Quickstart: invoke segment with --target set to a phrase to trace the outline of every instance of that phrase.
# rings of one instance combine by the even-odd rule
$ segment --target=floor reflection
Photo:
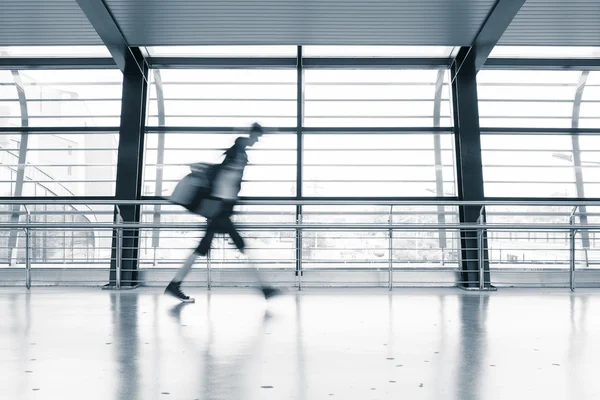
[[[495,293],[472,293],[449,289],[381,291],[328,289],[293,292],[268,304],[252,290],[195,291],[196,304],[180,304],[152,289],[123,292],[109,292],[92,289],[37,288],[30,291],[0,291],[0,308],[4,318],[0,328],[0,399],[164,399],[241,400],[274,399],[394,399],[401,398],[469,400],[518,398],[585,399],[600,395],[600,383],[595,377],[600,357],[600,291],[579,292],[506,290]]]

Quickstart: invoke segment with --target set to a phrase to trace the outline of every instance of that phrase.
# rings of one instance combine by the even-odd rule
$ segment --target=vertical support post
[[[27,290],[31,288],[31,229],[28,225],[25,229],[25,254],[26,274],[25,281]],[[31,215],[29,211],[25,205],[26,215],[26,223],[27,225],[31,224]]]
[[[472,201],[484,201],[483,175],[478,105],[477,84],[476,77],[477,71],[475,66],[474,57],[467,57],[459,69],[457,63],[453,64],[451,73],[454,77],[452,94],[453,102],[458,196],[459,200]],[[472,230],[461,230],[461,254],[462,286],[467,289],[478,289],[480,280],[478,242],[477,232]],[[460,206],[459,211],[460,222],[472,224],[477,222],[480,212],[479,206]],[[483,282],[490,282],[488,257],[484,246],[484,273]],[[458,59],[470,50],[467,48],[462,48],[459,53]],[[483,236],[484,245],[487,242],[485,230]],[[486,289],[492,288],[488,285]]]
[[[207,289],[210,290],[212,289],[212,285],[211,268],[211,255],[212,251],[210,248],[207,254]]]
[[[120,289],[121,287],[122,268],[123,238],[123,231],[122,227],[116,227],[116,258],[115,262],[116,272],[116,280],[115,285],[116,289]],[[122,219],[121,219],[116,222],[120,225],[122,223]]]
[[[389,223],[390,227],[388,231],[388,241],[389,263],[388,267],[389,273],[389,290],[392,291],[393,289],[393,235],[393,231],[392,227],[393,223],[393,205],[391,205],[389,215]]]
[[[302,46],[298,46],[297,49],[297,127],[297,159],[296,164],[297,168],[296,183],[296,198],[301,199],[303,195],[302,186],[303,188],[303,120],[304,98],[304,73],[302,63]],[[295,244],[296,248],[296,269],[295,273],[297,278],[297,288],[300,292],[302,288],[303,265],[302,267],[303,252],[302,230],[299,226],[302,222],[302,205],[296,205],[296,223],[297,223]]]
[[[137,61],[129,57],[123,77],[123,83],[117,166],[115,198],[117,203],[121,200],[139,200],[141,196],[145,130],[147,89],[148,65],[144,60],[139,49],[132,47],[132,52],[136,55]],[[138,278],[138,265],[139,229],[124,229],[123,233],[121,281],[125,287],[136,287]],[[137,205],[122,205],[120,211],[125,223],[140,223],[141,207]],[[116,261],[111,267],[109,287],[116,282],[116,263],[117,257],[114,253],[112,259]],[[117,230],[113,234],[113,248],[116,249]],[[141,72],[139,65],[144,66]]]
[[[484,256],[485,252],[484,243],[484,231],[483,227],[484,223],[484,207],[482,206],[479,218],[478,219],[478,224],[483,228],[477,229],[478,249],[478,263],[479,285],[479,290],[484,290],[485,286],[484,275],[484,263],[485,259]]]
[[[569,259],[570,267],[570,288],[571,292],[575,292],[575,281],[576,275],[575,277],[576,242],[576,231],[574,227],[575,218],[575,214],[579,206],[575,206],[571,213],[569,220],[570,228],[569,235],[570,241],[569,239],[570,261]]]
[[[300,227],[302,223],[302,215],[301,213],[297,215],[296,225],[297,223],[296,232],[296,265],[297,287],[298,291],[302,291],[302,278],[303,274],[302,265],[302,248],[303,244],[302,239],[302,228]]]

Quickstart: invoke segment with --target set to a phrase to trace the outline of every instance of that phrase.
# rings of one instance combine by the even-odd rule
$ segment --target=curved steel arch
[[[573,158],[573,167],[574,169],[577,198],[585,198],[584,182],[580,149],[579,136],[576,132],[571,134]],[[572,119],[572,128],[576,129],[579,128],[581,105],[585,88],[586,86],[590,71],[582,71],[580,77],[573,104]],[[589,232],[585,230],[582,230],[582,245],[585,250],[590,248]],[[580,224],[588,224],[587,209],[585,205],[580,207]]]

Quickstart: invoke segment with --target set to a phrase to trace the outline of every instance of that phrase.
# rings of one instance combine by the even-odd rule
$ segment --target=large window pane
[[[584,186],[584,193],[586,197],[596,198],[600,198],[600,131],[597,135],[591,136],[580,136],[578,137],[580,148],[581,167]],[[570,162],[567,158],[566,162]]]
[[[53,268],[62,269],[67,265],[73,268],[109,268],[111,261],[112,233],[111,229],[93,229],[84,227],[76,229],[36,229],[31,231],[31,262],[34,267]],[[86,224],[109,223],[113,221],[113,206],[103,205],[91,205],[45,204],[41,205],[30,205],[26,208],[31,214],[31,222],[41,224]],[[26,257],[25,246],[25,238],[21,230],[1,230],[0,235],[0,266],[24,266]],[[14,217],[18,215],[20,223],[25,223],[25,212],[21,209],[20,214],[14,214],[15,209],[8,205],[0,205],[0,222],[5,223],[15,222]]]
[[[252,224],[267,224],[290,225],[288,229],[258,230],[244,229],[240,232],[246,243],[248,255],[255,266],[263,268],[295,268],[295,252],[296,234],[293,226],[295,222],[295,206],[238,206],[233,221],[240,227]],[[178,206],[162,206],[158,209],[152,206],[143,207],[143,215],[142,220],[147,223],[178,224],[197,224],[197,229],[177,230],[147,230],[142,233],[142,239],[140,245],[141,250],[140,255],[142,264],[146,267],[179,267],[197,245],[200,237],[204,219],[190,213]],[[216,268],[232,268],[247,267],[248,259],[241,255],[228,236],[223,238],[216,238],[213,244],[211,254],[211,267]],[[206,263],[206,258],[199,258],[197,263]]]
[[[573,197],[577,196],[574,171],[572,161],[572,148],[571,137],[566,135],[485,135],[481,137],[485,195],[493,197]]]
[[[96,133],[42,134],[29,134],[27,138],[27,148],[23,183],[18,183],[17,178],[20,161],[19,157],[21,144],[25,137],[21,134],[0,134],[0,196],[15,196],[15,187],[22,185],[22,196],[112,196],[115,192],[118,134],[95,132]]]
[[[382,196],[389,197],[416,196],[455,196],[455,185],[453,135],[446,134],[305,134],[304,141],[303,191],[306,196]],[[441,163],[436,162],[436,141],[439,142],[438,156]],[[442,185],[442,190],[438,191],[438,183]]]
[[[450,57],[454,48],[446,46],[312,46],[303,46],[303,56],[306,57],[397,57],[433,58],[442,57]]]
[[[170,195],[178,181],[190,172],[190,164],[198,162],[221,163],[225,149],[230,147],[239,135],[230,133],[169,133],[165,134],[155,133],[148,133],[146,141],[146,149],[144,179],[144,195],[153,195],[166,196]],[[263,135],[260,141],[248,151],[249,164],[245,170],[241,196],[295,196],[296,162],[296,136],[292,134],[277,133]],[[162,193],[157,193],[156,179],[162,182]],[[164,135],[164,147],[159,146],[160,135]],[[160,153],[164,161],[159,165]]]
[[[269,70],[265,69],[233,70],[206,69],[192,70],[160,70],[160,77],[164,107],[165,126],[195,126],[238,127],[247,126],[257,121],[266,126],[281,127],[296,127],[296,70]],[[148,126],[161,126],[156,75],[154,82],[151,86],[149,106]]]
[[[122,74],[117,70],[26,70],[0,74],[0,86],[3,93],[0,97],[0,126],[21,126],[21,116],[27,117],[27,122],[30,127],[60,127],[71,126],[78,127],[89,126],[118,127],[120,123],[120,113],[122,89]],[[26,116],[22,112],[18,105],[16,86],[23,86],[26,103]]]
[[[104,46],[8,46],[4,47],[0,46],[0,56],[5,57],[28,57],[32,58],[75,57],[81,58],[94,57],[111,58],[110,51]]]
[[[240,57],[297,57],[297,46],[152,46],[146,48],[150,57],[229,57],[233,58]]]
[[[573,103],[581,75],[581,71],[535,71],[513,70],[484,70],[477,75],[478,87],[480,123],[482,127],[556,128],[570,128],[572,124]]]
[[[570,260],[569,235],[568,230],[524,230],[520,229],[512,231],[488,231],[488,255],[491,269],[511,269],[526,268],[549,269],[568,269]],[[567,224],[574,207],[556,205],[554,206],[499,206],[487,207],[487,222],[494,224],[520,225],[525,224]],[[598,267],[598,250],[600,243],[597,233],[584,231],[580,231],[576,236],[576,256],[577,268]],[[587,207],[588,223],[598,223],[598,212],[597,207]],[[500,271],[492,275],[493,279],[501,283],[504,277]],[[581,210],[577,210],[576,224],[581,222],[578,216]]]
[[[436,83],[438,79],[438,70],[305,70],[305,99],[304,122],[307,127],[424,127],[441,126],[452,126],[450,107],[449,90],[442,91],[440,113],[437,117],[438,121],[434,121]],[[447,83],[447,74],[444,74],[444,82]]]
[[[600,56],[600,47],[548,46],[495,46],[490,54],[490,58],[539,58],[543,59],[548,58],[596,58]]]
[[[456,223],[458,219],[458,213],[455,207],[394,206],[392,210],[389,206],[303,206],[303,222],[309,226],[303,230],[303,267],[307,269],[322,268],[359,268],[380,269],[388,267],[390,259],[390,229],[353,231],[320,230],[310,229],[310,224],[390,224],[390,216],[393,223],[410,225]],[[443,229],[425,230],[414,230],[392,229],[392,259],[395,268],[436,267],[456,268],[458,260],[458,233]]]

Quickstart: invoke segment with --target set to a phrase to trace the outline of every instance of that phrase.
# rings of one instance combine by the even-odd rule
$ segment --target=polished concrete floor
[[[140,400],[165,399],[309,399],[563,399],[576,400],[600,398],[600,291],[580,291],[573,295],[565,290],[522,290],[504,289],[495,293],[470,293],[452,289],[398,289],[391,294],[385,290],[361,289],[311,289],[272,300],[269,305],[253,291],[241,289],[190,290],[198,302],[183,306],[154,288],[119,293],[96,289],[54,288],[0,288],[0,399],[101,399]]]

